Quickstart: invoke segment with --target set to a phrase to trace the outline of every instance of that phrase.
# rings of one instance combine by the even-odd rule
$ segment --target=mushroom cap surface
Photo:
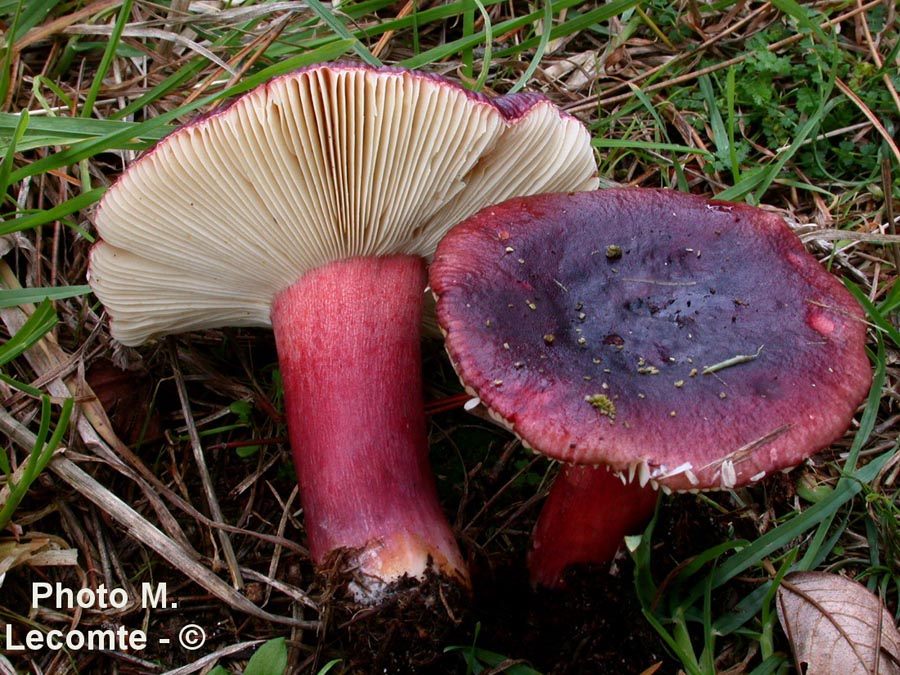
[[[307,271],[341,258],[399,254],[430,255],[447,228],[486,205],[509,197],[546,191],[593,189],[598,183],[589,133],[578,120],[561,112],[541,95],[525,93],[489,99],[436,76],[395,68],[376,68],[346,63],[314,66],[273,79],[218,110],[179,128],[130,166],[102,199],[95,220],[101,240],[92,250],[89,281],[110,314],[113,336],[130,346],[162,334],[222,326],[270,326],[270,304],[275,295]]]
[[[718,202],[667,190],[631,188],[515,199],[485,209],[451,230],[437,249],[429,276],[448,353],[463,383],[503,423],[535,450],[565,462],[608,465],[619,474],[676,490],[736,487],[796,464],[842,435],[871,383],[871,369],[865,350],[865,325],[861,308],[836,278],[824,270],[779,217],[751,206]]]

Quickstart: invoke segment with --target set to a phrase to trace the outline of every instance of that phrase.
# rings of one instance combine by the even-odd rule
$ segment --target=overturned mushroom
[[[811,257],[780,218],[754,207],[707,200],[667,190],[611,189],[591,193],[539,195],[490,207],[452,229],[439,246],[429,275],[448,352],[463,383],[484,403],[490,413],[535,450],[566,463],[605,466],[629,483],[670,490],[732,488],[795,465],[841,436],[872,381],[861,310],[847,291]],[[584,521],[600,517],[604,503],[633,503],[615,511],[617,522],[598,526],[598,537],[620,534],[652,513],[654,499],[590,469],[564,470],[540,518],[530,559],[533,580],[555,586],[565,565],[585,557],[568,551],[611,550],[597,542],[571,544],[573,514]],[[556,493],[580,485],[571,495]]]
[[[286,412],[312,558],[320,566],[340,554],[355,577],[349,586],[360,602],[377,603],[405,577],[421,580],[431,571],[448,583],[466,586],[467,571],[438,501],[428,462],[420,379],[419,332],[426,278],[424,260],[449,226],[495,199],[547,190],[591,188],[597,181],[587,130],[536,94],[524,94],[488,99],[437,77],[399,69],[340,64],[313,67],[274,79],[221,110],[180,128],[131,166],[103,198],[95,220],[101,240],[91,252],[90,284],[109,312],[113,337],[130,346],[167,333],[223,326],[274,326],[285,391]]]

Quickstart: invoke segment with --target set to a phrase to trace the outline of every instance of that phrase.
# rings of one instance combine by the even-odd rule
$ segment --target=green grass
[[[9,272],[17,281],[0,289],[5,332],[0,351],[3,408],[39,439],[31,448],[4,441],[0,459],[6,490],[0,518],[0,539],[47,532],[77,548],[84,541],[130,540],[95,506],[48,506],[47,489],[70,489],[46,467],[63,444],[80,454],[78,463],[137,500],[148,519],[176,530],[165,514],[205,533],[208,527],[170,495],[156,496],[132,458],[122,470],[71,422],[90,413],[83,376],[99,359],[126,362],[164,391],[172,377],[163,356],[151,346],[137,355],[110,344],[101,308],[89,293],[85,277],[94,206],[126,162],[184,122],[277,75],[316,62],[346,59],[440,72],[484,93],[539,90],[589,125],[603,181],[682,190],[776,208],[796,221],[849,232],[846,240],[808,238],[809,249],[843,278],[868,315],[875,384],[853,430],[811,467],[797,470],[798,494],[788,506],[770,507],[762,487],[711,497],[705,506],[766,522],[756,537],[726,539],[685,561],[668,561],[674,573],[662,584],[652,525],[633,545],[635,591],[647,618],[686,673],[708,675],[730,666],[753,675],[793,672],[772,604],[777,580],[790,569],[833,568],[863,579],[898,613],[900,536],[896,495],[898,318],[897,243],[876,229],[900,208],[899,160],[891,140],[900,125],[900,28],[892,2],[803,4],[788,0],[765,3],[547,0],[536,4],[479,0],[403,5],[380,0],[329,4],[313,0],[289,14],[254,1],[193,15],[162,3],[124,2],[91,13],[75,3],[52,0],[2,0],[0,14],[6,33],[0,48],[0,215]],[[522,556],[539,501],[528,501],[548,470],[495,428],[435,416],[433,461],[449,482],[440,486],[448,509],[483,557]],[[257,332],[180,337],[176,351],[185,361],[203,439],[279,438],[276,386],[258,371],[272,369],[271,343]],[[278,470],[266,487],[243,487],[228,498],[228,510],[241,527],[274,538],[299,525],[295,513],[262,518],[257,500],[279,513],[292,490],[277,443],[221,459],[228,472]],[[183,499],[191,495],[178,433],[151,440],[149,468]],[[146,549],[146,559],[104,543],[102,550],[82,550],[82,566],[113,555],[106,574],[133,582],[164,563]],[[293,653],[306,672],[344,672],[340,646],[317,646],[315,635],[293,633]],[[481,634],[478,644],[448,652],[462,672],[478,672],[521,656],[509,650],[501,654]],[[52,373],[26,356],[50,340],[70,359]],[[262,542],[238,533],[247,567],[268,574]],[[455,390],[445,364],[431,368],[426,388],[436,398]],[[281,636],[283,626],[231,627],[231,641]],[[212,536],[195,543],[210,568],[219,563]],[[235,400],[255,404],[230,411],[241,423],[218,423]],[[586,54],[581,81],[565,61]],[[476,497],[504,486],[486,511]],[[161,410],[166,429],[180,426],[175,412]],[[28,580],[31,572],[20,564],[6,578]],[[70,395],[49,392],[50,381],[65,383]],[[99,436],[106,438],[102,418],[89,417]],[[528,664],[515,663],[506,672],[536,672]],[[4,618],[23,613],[0,600]],[[806,478],[826,489],[804,491]],[[58,618],[39,618],[48,629]],[[62,578],[71,570],[49,568]]]
[[[74,403],[74,399],[67,399],[62,405],[54,430],[51,425],[54,423],[51,402],[49,396],[42,396],[40,421],[37,439],[20,471],[16,472],[10,464],[6,454],[0,454],[0,470],[5,478],[5,485],[9,490],[9,494],[0,508],[0,530],[6,529],[30,487],[39,477],[60,445],[69,423]]]

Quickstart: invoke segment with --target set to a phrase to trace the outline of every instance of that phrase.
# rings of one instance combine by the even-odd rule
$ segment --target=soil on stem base
[[[422,578],[403,577],[385,588],[385,600],[376,606],[360,603],[348,589],[367,583],[354,563],[358,556],[357,552],[343,550],[334,552],[320,570],[319,578],[326,591],[322,600],[326,630],[336,629],[353,672],[362,675],[381,673],[424,675],[454,672],[444,651],[445,646],[465,640],[465,612],[471,601],[471,590],[457,578],[451,578],[438,572],[430,564]]]
[[[285,395],[285,408],[311,557],[323,577],[328,631],[336,632],[361,672],[418,673],[439,655],[451,629],[458,623],[457,608],[467,604],[468,574],[440,502],[429,464],[421,376],[420,329],[426,282],[423,260],[415,256],[353,257],[307,273],[274,300],[272,315]]]

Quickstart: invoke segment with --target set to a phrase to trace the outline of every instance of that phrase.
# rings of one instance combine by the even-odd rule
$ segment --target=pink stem
[[[313,562],[322,565],[334,552],[343,551],[370,583],[355,589],[359,598],[376,603],[385,585],[407,575],[422,578],[429,567],[466,583],[465,566],[440,504],[428,460],[420,359],[420,325],[426,279],[423,260],[413,256],[382,257],[361,257],[339,261],[309,272],[278,295],[271,310],[285,393],[286,414]]]
[[[528,563],[532,584],[553,588],[564,588],[563,573],[568,566],[580,563],[602,563],[612,560],[626,535],[640,530],[651,518],[657,501],[657,493],[648,486],[643,488],[635,482],[623,484],[621,480],[603,467],[578,466],[566,465],[558,475],[544,504],[533,534]]]

